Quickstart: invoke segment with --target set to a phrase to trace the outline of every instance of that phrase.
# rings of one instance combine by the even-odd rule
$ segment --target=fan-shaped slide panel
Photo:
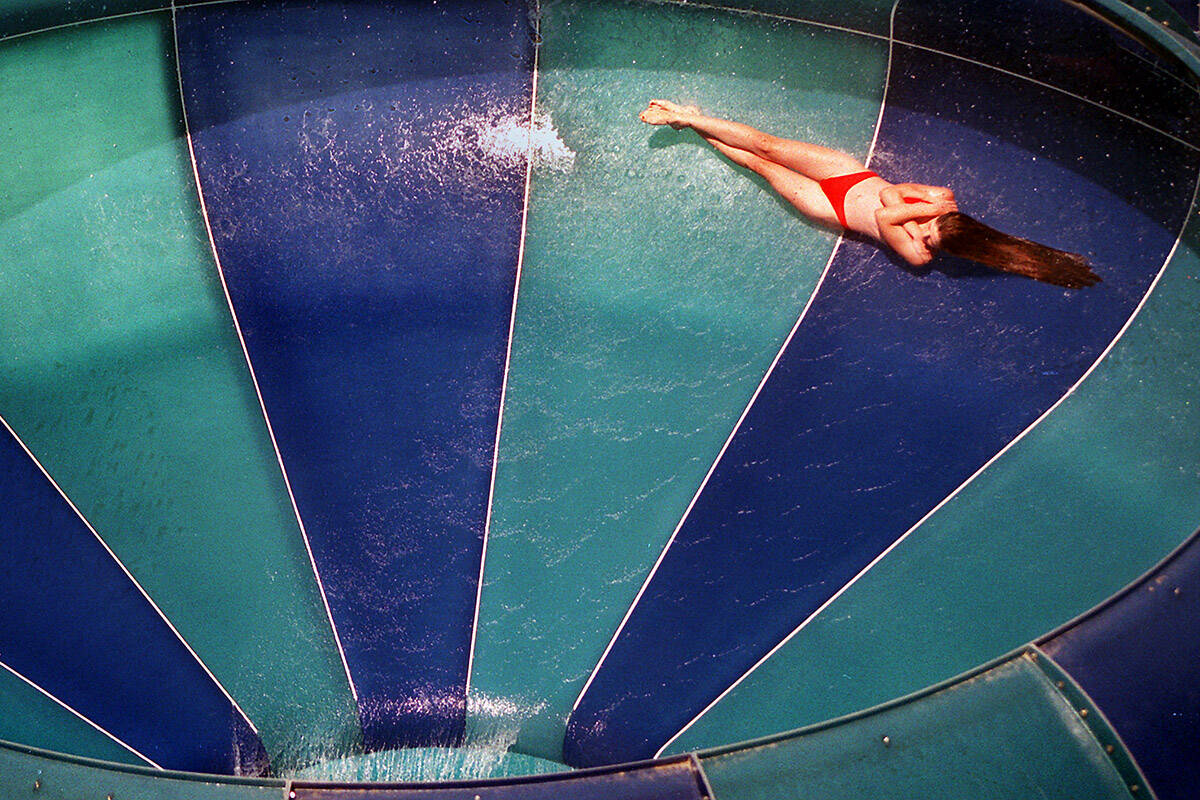
[[[121,567],[5,427],[0,427],[0,471],[5,477],[0,496],[6,514],[0,530],[6,545],[0,552],[0,604],[5,610],[5,624],[0,627],[0,662],[78,712],[155,765],[184,770],[258,774],[266,768],[265,755],[256,733]]]
[[[173,50],[170,14],[159,12],[58,29],[0,43],[0,101],[6,109],[0,137],[0,262],[6,278],[0,301],[0,413],[258,728],[272,756],[352,747],[359,737],[350,690],[211,255],[188,155]]]
[[[1053,411],[958,492],[867,573],[739,683],[671,744],[670,751],[685,751],[813,723],[870,706],[933,684],[1041,636],[1100,602],[1149,569],[1193,531],[1200,517],[1200,454],[1196,444],[1200,410],[1193,399],[1200,391],[1200,341],[1194,325],[1196,303],[1200,303],[1200,208],[1190,208],[1188,222],[1152,290],[1104,360]],[[1149,64],[1119,50],[1115,55],[1132,59],[1122,70],[1144,69],[1151,84],[1162,75]],[[1181,166],[1175,182],[1181,204],[1188,203],[1186,186],[1196,178]],[[1171,102],[1157,110],[1195,117],[1200,105]],[[1161,134],[1145,129],[1149,141],[1162,141]]]
[[[229,799],[749,800],[794,796],[1186,798],[1196,782],[1198,544],[1200,512],[1200,279],[1200,52],[1160,0],[1132,8],[1114,0],[711,0],[227,0],[152,8],[143,0],[0,0],[0,658],[0,741],[0,790],[0,796]],[[1104,282],[1075,293],[943,256],[916,270],[866,241],[819,228],[692,133],[642,125],[636,112],[662,96],[863,157],[885,178],[951,185],[964,211],[1004,230],[1085,254]],[[156,767],[238,774],[226,779]]]
[[[827,143],[865,157],[878,115],[887,59],[887,42],[796,20],[781,20],[669,5],[571,0],[542,8],[534,157],[528,224],[472,675],[472,735],[478,740],[512,742],[518,750],[558,761],[566,718],[592,668],[820,278],[837,236],[803,220],[766,187],[719,156],[695,135],[648,129],[635,116],[649,97],[665,96],[703,104],[768,129]]]
[[[520,240],[534,35],[524,2],[235,3],[192,7],[178,13],[179,58],[189,126],[216,252],[349,667],[368,748],[454,744],[462,734],[470,643]]]
[[[147,761],[95,725],[10,669],[0,667],[0,741],[17,742],[60,753],[70,753],[121,764],[144,765]]]
[[[1014,277],[1000,278],[957,261],[929,274],[914,274],[870,245],[848,240],[840,249],[817,295],[573,712],[565,750],[568,763],[589,764],[652,755],[1073,387],[1121,331],[1175,248],[1194,191],[1200,153],[1186,143],[1075,97],[971,61],[897,43],[873,166],[883,176],[922,174],[927,182],[955,187],[961,207],[1004,229],[1088,255],[1105,282],[1081,294]],[[927,8],[899,3],[895,24],[917,27]],[[970,85],[969,97],[952,89]]]

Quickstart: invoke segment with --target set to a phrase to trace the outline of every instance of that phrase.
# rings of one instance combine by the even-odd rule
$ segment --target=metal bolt
[[[891,741],[890,736],[884,735],[882,738],[882,742],[885,747],[890,747]]]
[[[1061,689],[1065,687],[1065,682],[1061,680],[1055,682],[1055,684],[1057,688]]]
[[[1079,713],[1081,717],[1087,717],[1089,712],[1087,708],[1082,708],[1084,709],[1080,709]]]
[[[1105,748],[1106,753],[1111,754],[1115,751],[1115,746],[1111,744],[1107,744]]]
[[[41,783],[40,779],[35,779],[33,787],[34,791],[36,791],[40,790],[42,784]]]
[[[1130,786],[1130,790],[1132,793],[1136,793],[1140,791],[1140,786],[1137,784],[1133,784]]]

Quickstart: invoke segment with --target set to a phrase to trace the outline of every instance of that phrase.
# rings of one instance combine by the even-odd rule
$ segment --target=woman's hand
[[[958,210],[956,199],[952,190],[946,187],[932,186],[913,183],[892,184],[880,191],[880,200],[885,207],[900,206],[913,203],[917,201],[937,206],[946,209],[937,213],[947,213]]]
[[[876,208],[875,215],[876,223],[883,241],[911,264],[919,266],[927,264],[933,259],[933,253],[926,230],[927,224],[944,212],[948,206],[924,202],[902,204]]]
[[[948,188],[909,183],[888,185],[879,194],[882,206],[876,210],[876,221],[882,239],[909,263],[919,266],[929,263],[933,257],[933,251],[929,241],[928,224],[938,216],[959,210],[952,191]]]

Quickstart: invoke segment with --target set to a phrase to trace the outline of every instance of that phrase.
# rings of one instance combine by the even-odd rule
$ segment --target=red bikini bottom
[[[848,192],[852,187],[865,180],[878,176],[875,172],[868,170],[859,172],[827,178],[819,182],[820,187],[829,200],[839,222],[843,228],[848,227],[845,211],[845,199]]]
[[[845,211],[845,199],[848,192],[852,187],[863,181],[873,177],[879,177],[875,172],[868,170],[828,178],[819,182],[820,187],[830,201],[840,224],[844,229],[848,227]],[[905,197],[905,202],[911,204],[928,202],[919,198]]]

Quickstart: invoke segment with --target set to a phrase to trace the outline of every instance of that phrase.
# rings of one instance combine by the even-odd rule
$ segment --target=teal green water
[[[1021,800],[1032,798],[1133,798],[1123,777],[1070,703],[1025,655],[913,702],[898,703],[875,713],[821,727],[773,743],[700,758],[718,800],[776,800],[787,797],[838,798],[895,798]]]
[[[284,763],[356,747],[357,720],[352,697],[209,249],[182,129],[168,15],[159,13],[30,36],[0,47],[0,270],[7,277],[0,301],[0,411],[257,725],[272,756]]]
[[[470,698],[471,738],[558,760],[565,720],[585,681],[814,288],[837,239],[805,222],[761,184],[712,153],[697,136],[642,125],[635,117],[650,98],[662,96],[696,104],[782,135],[815,140],[865,157],[876,122],[886,66],[886,43],[822,28],[703,8],[574,0],[544,4],[537,108],[570,151],[544,157],[533,175],[524,268],[521,276]]]
[[[1157,288],[1112,352],[1057,409],[831,605],[672,745],[674,753],[792,728],[868,707],[945,679],[1028,642],[1099,603],[1141,575],[1193,533],[1200,512],[1200,453],[1195,444],[1200,424],[1200,333],[1195,324],[1200,290],[1200,209],[1193,208],[1185,235]]]
[[[286,777],[295,780],[390,782],[402,781],[417,782],[474,780],[559,772],[569,769],[563,764],[494,748],[455,747],[451,748],[415,748],[383,751],[328,761],[289,773]]]
[[[20,742],[52,751],[75,754],[108,761],[137,765],[147,765],[145,761],[6,670],[0,667],[0,741]]]

